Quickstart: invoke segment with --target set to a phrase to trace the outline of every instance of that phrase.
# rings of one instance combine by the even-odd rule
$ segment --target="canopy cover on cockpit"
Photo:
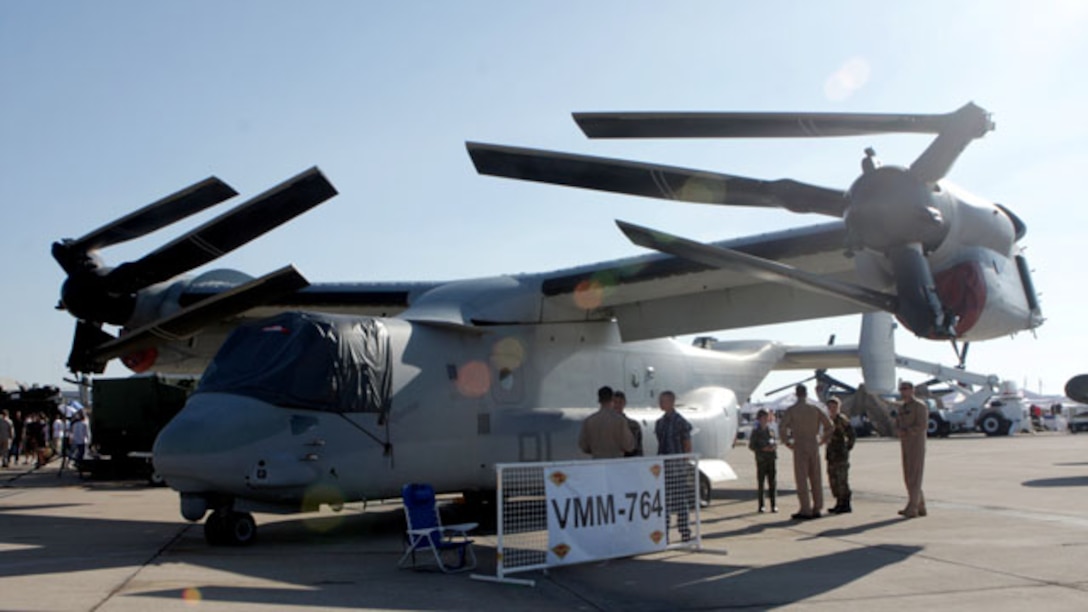
[[[280,406],[334,412],[386,412],[389,406],[392,382],[389,334],[384,325],[377,319],[302,312],[287,312],[268,319],[241,325],[230,334],[206,370],[195,393],[215,392],[245,395]]]

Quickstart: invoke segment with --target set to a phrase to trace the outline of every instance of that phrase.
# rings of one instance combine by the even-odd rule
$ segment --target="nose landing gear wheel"
[[[226,511],[214,511],[205,522],[204,531],[206,541],[212,546],[244,546],[252,543],[256,536],[256,524],[251,514]]]

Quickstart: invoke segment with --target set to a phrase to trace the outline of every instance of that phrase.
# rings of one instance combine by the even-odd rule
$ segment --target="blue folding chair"
[[[478,523],[468,523],[446,526],[442,525],[433,488],[430,484],[409,483],[402,487],[402,497],[407,525],[406,539],[406,549],[398,564],[403,568],[410,557],[412,564],[412,568],[416,566],[415,552],[429,548],[440,570],[447,573],[470,570],[476,568],[476,559],[473,547],[473,540],[468,538],[468,532],[477,527]],[[444,559],[444,552],[448,557],[455,553],[457,564],[447,563]]]

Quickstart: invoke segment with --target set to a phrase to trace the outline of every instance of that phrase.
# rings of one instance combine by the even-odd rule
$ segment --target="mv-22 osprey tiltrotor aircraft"
[[[732,474],[725,458],[736,435],[738,406],[785,354],[784,346],[752,341],[713,351],[676,342],[670,336],[878,310],[891,312],[916,335],[962,342],[997,337],[1038,326],[1043,321],[1018,242],[1026,227],[1008,208],[970,195],[941,180],[967,144],[993,128],[988,114],[972,104],[947,115],[772,113],[577,113],[574,118],[589,137],[813,137],[895,132],[937,133],[936,139],[910,167],[881,166],[868,150],[861,175],[846,192],[787,180],[766,181],[666,166],[472,143],[467,147],[479,173],[698,203],[772,207],[836,217],[829,223],[705,245],[623,222],[619,226],[635,242],[663,252],[551,272],[442,282],[310,284],[290,266],[255,280],[237,271],[214,270],[191,278],[180,276],[251,240],[336,194],[319,170],[311,169],[133,262],[107,268],[95,254],[99,249],[145,235],[236,194],[218,179],[208,179],[82,237],[53,244],[53,255],[68,273],[60,304],[78,319],[69,365],[76,372],[101,372],[106,361],[119,356],[132,370],[203,373],[201,384],[178,416],[161,432],[153,450],[156,470],[180,494],[182,515],[195,522],[210,512],[204,532],[211,543],[246,543],[255,535],[254,510],[291,512],[397,495],[404,482],[427,481],[441,491],[481,492],[494,488],[495,463],[580,458],[575,442],[580,422],[595,406],[595,388],[608,383],[627,392],[630,416],[643,423],[647,453],[655,453],[656,394],[665,388],[677,391],[681,412],[694,424],[704,489]],[[103,329],[105,323],[125,328],[117,338]]]

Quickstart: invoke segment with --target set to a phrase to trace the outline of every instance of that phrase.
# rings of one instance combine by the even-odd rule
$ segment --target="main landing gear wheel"
[[[206,542],[214,546],[244,546],[252,543],[256,536],[256,524],[251,514],[228,511],[214,511],[205,522],[204,530]]]

